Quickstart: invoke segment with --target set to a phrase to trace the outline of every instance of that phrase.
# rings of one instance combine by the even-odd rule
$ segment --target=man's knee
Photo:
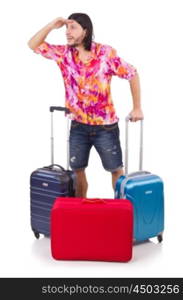
[[[82,177],[86,175],[85,172],[85,168],[81,168],[83,169],[79,169],[73,170],[77,177]]]
[[[123,168],[121,167],[115,170],[112,170],[111,173],[112,175],[116,176],[120,175],[119,176],[124,174]]]
[[[114,170],[111,172],[112,176],[112,184],[114,191],[115,189],[117,180],[119,180],[117,179],[121,177],[120,176],[124,175],[123,169],[121,168],[117,168],[119,169]]]

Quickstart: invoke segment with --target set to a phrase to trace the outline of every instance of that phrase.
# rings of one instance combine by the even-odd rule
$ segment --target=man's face
[[[68,24],[66,24],[66,32],[67,44],[70,46],[76,46],[81,45],[84,38],[86,34],[86,30],[82,28],[82,26],[78,23],[76,21],[72,20],[72,22]]]

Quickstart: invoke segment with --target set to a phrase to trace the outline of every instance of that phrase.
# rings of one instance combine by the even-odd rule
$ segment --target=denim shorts
[[[123,167],[122,155],[122,151],[120,143],[118,123],[107,125],[91,125],[85,124],[72,120],[71,123],[69,143],[70,145],[70,166],[72,170],[85,169],[88,165],[90,151],[92,146],[94,146],[100,157],[104,169],[108,171],[113,172]]]

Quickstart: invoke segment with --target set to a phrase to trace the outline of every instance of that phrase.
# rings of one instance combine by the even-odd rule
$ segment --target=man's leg
[[[76,170],[74,171],[76,175],[76,192],[75,196],[78,197],[86,198],[87,197],[87,193],[88,185],[85,172],[85,169],[79,169],[81,170]]]
[[[115,191],[116,182],[119,177],[125,174],[124,173],[124,172],[122,168],[120,169],[119,169],[113,172],[111,172],[112,178],[112,186]]]
[[[87,129],[88,127],[84,124],[74,121],[73,120],[71,124],[70,137],[69,141],[70,143],[70,165],[76,176],[76,191],[75,196],[77,197],[81,197],[86,198],[87,193],[88,185],[85,172],[85,168],[87,167],[88,163],[90,150],[92,146],[88,138],[88,133]]]
[[[104,169],[110,172],[112,176],[112,186],[115,191],[115,188],[116,182],[119,177],[124,174],[123,167],[122,155],[122,151],[120,143],[120,137],[119,139],[120,134],[119,130],[118,123],[114,123],[116,124],[102,126],[104,127],[98,131],[98,135],[96,136],[95,143],[94,145],[101,158]]]

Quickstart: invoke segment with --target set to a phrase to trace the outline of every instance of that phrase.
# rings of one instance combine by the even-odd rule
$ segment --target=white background
[[[183,277],[182,212],[183,208],[182,193],[182,157],[183,153],[182,138],[182,105],[183,97],[182,86],[183,54],[182,43],[182,1],[174,0],[170,1],[166,0],[142,0],[88,1],[84,0],[22,1],[7,1],[1,2],[0,14],[1,50],[1,108],[0,112],[1,132],[1,185],[0,236],[1,240],[0,253],[0,277],[7,277],[162,277]],[[39,240],[35,239],[30,227],[30,206],[29,185],[30,173],[37,168],[50,164],[50,120],[49,105],[64,105],[64,87],[60,71],[55,62],[34,53],[28,48],[27,41],[40,29],[55,18],[61,16],[67,18],[72,12],[84,12],[90,15],[94,25],[95,41],[111,45],[116,48],[120,56],[138,69],[141,82],[142,105],[144,114],[144,169],[161,176],[165,185],[165,223],[164,242],[160,245],[154,240],[133,247],[133,259],[128,263],[55,261],[51,256],[50,247],[50,240],[43,237]],[[91,154],[87,171],[89,186],[88,197],[114,198],[111,183],[111,175],[103,169],[98,155],[93,148]],[[132,100],[128,81],[113,76],[112,87],[112,93],[117,113],[120,118],[121,141],[124,153],[124,118],[130,111],[132,107]],[[65,141],[66,125],[66,120],[60,112],[55,112],[55,131],[56,145],[55,162],[66,166],[66,145]],[[136,171],[138,167],[138,123],[130,123],[130,171]],[[47,36],[46,41],[57,44],[66,44],[65,28],[54,30]]]

